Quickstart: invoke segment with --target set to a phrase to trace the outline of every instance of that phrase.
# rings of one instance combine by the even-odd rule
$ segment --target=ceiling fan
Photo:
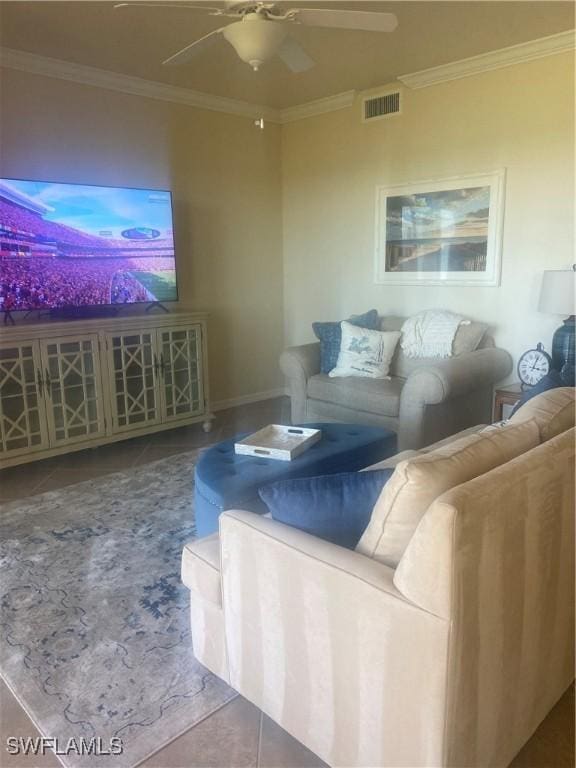
[[[397,26],[397,17],[391,13],[349,10],[298,8],[282,9],[278,3],[250,0],[227,0],[222,8],[184,3],[154,2],[132,2],[116,3],[115,9],[138,7],[184,8],[193,11],[205,11],[210,15],[235,20],[234,22],[213,31],[188,45],[164,61],[165,65],[178,65],[186,63],[194,56],[212,45],[221,35],[232,45],[239,57],[257,71],[261,65],[277,54],[292,72],[303,72],[314,66],[314,61],[288,32],[289,23],[313,26],[381,32],[392,32]]]

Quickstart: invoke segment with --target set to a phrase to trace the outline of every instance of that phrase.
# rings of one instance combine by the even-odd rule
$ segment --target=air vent
[[[363,122],[381,119],[387,117],[401,113],[401,94],[398,89],[397,91],[389,92],[363,99],[362,103],[363,113],[362,118]]]

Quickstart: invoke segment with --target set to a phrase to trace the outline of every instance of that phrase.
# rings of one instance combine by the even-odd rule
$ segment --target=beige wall
[[[212,399],[223,400],[273,389],[283,384],[277,365],[283,337],[281,228],[280,127],[268,124],[265,131],[256,130],[252,120],[2,69],[0,113],[0,175],[95,184],[169,188],[173,190],[181,306],[211,312],[209,326]]]
[[[539,314],[536,309],[542,269],[568,267],[573,260],[574,204],[574,57],[567,53],[419,90],[405,89],[404,114],[369,125],[361,124],[359,106],[289,124],[283,128],[283,230],[285,333],[287,344],[303,343],[313,338],[310,323],[318,319],[336,319],[374,307],[385,313],[406,315],[426,308],[445,307],[492,324],[499,344],[517,356],[541,340],[549,351],[553,332],[562,318]],[[497,288],[395,287],[373,284],[375,186],[483,172],[501,168],[507,168],[501,286]]]
[[[427,307],[446,307],[492,323],[498,343],[516,356],[540,340],[549,348],[552,334],[561,320],[535,311],[542,269],[568,266],[573,259],[573,192],[574,144],[573,55],[564,54],[420,90],[406,90],[403,116],[366,125],[360,123],[359,106],[278,127],[269,123],[264,131],[255,130],[252,120],[1,69],[0,175],[173,189],[182,307],[209,310],[212,395],[218,401],[270,390],[282,385],[276,360],[284,344],[310,341],[312,320],[337,319],[375,306],[383,313],[409,314]],[[376,186],[487,171],[505,167],[507,171],[501,287],[495,288],[390,287],[373,284],[374,197]]]

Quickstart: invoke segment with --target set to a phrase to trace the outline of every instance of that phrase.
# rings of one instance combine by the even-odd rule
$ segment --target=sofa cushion
[[[533,419],[538,425],[540,432],[540,438],[542,442],[546,441],[575,425],[575,387],[560,387],[542,393],[533,397],[514,413],[510,420],[509,424],[518,424]]]
[[[476,424],[476,426],[461,430],[454,435],[446,437],[431,445],[427,445],[421,448],[416,451],[411,449],[400,453],[378,462],[367,469],[387,469],[391,467],[396,467],[402,461],[406,461],[406,459],[412,459],[416,456],[420,456],[425,453],[429,453],[437,448],[441,448],[461,438],[469,435],[473,435],[487,428],[485,424]]]
[[[514,407],[510,416],[512,416],[532,398],[544,392],[554,389],[566,386],[559,371],[552,369],[542,379],[533,386],[526,388],[523,392],[522,396]]]
[[[215,533],[209,536],[189,542],[185,546],[182,554],[181,573],[182,581],[187,588],[194,592],[201,598],[216,605],[221,606],[222,602],[220,572],[220,551],[219,534]]]
[[[453,343],[453,356],[469,353],[478,349],[485,334],[488,328],[488,324],[472,321],[467,325],[460,325],[456,333]]]
[[[328,373],[336,366],[341,344],[341,321],[335,322],[314,322],[312,325],[313,331],[320,342],[321,373]],[[377,310],[373,309],[363,314],[350,317],[348,321],[353,325],[375,330],[379,329],[380,321]]]
[[[351,549],[355,547],[369,522],[373,507],[385,484],[393,473],[393,468],[366,472],[356,472],[277,481],[259,489],[260,496],[269,509],[274,519],[341,546]]]
[[[307,385],[307,393],[310,398],[340,405],[353,409],[386,416],[397,417],[399,412],[401,391],[405,383],[403,379],[393,378],[389,380],[351,377],[347,378],[332,378],[324,374],[317,374],[309,379]]]
[[[401,462],[419,455],[425,454],[447,445],[458,439],[480,432],[487,426],[481,424],[466,429],[430,445],[417,450],[410,449],[403,451],[377,463],[363,471],[367,471],[375,469],[395,468]]]
[[[434,450],[400,463],[397,467],[391,480],[387,483],[374,508],[370,522],[357,547],[357,551],[381,561],[392,567],[396,567],[408,543],[430,504],[445,491],[485,473],[538,445],[540,441],[538,426],[533,420],[522,424],[508,426],[495,432],[474,434],[463,437]]]
[[[460,431],[455,434],[442,439],[424,447],[420,451],[424,453],[429,453],[437,449],[439,449],[449,445],[456,440],[481,432],[486,426],[485,424],[478,424]]]
[[[401,462],[414,457],[420,455],[420,451],[416,450],[408,449],[386,459],[376,463],[376,464],[361,471],[369,471],[383,469],[393,469]]]
[[[456,333],[453,344],[453,356],[457,356],[474,351],[480,346],[488,328],[486,324],[473,321],[468,325],[460,325]],[[406,356],[399,343],[391,365],[391,374],[405,378],[417,369],[435,364],[439,358],[411,358]],[[395,330],[397,325],[401,324],[401,318],[382,318],[381,325],[381,330]]]

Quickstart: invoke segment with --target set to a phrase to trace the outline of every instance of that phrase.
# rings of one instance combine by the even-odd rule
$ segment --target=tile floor
[[[199,425],[185,427],[5,470],[0,473],[0,501],[8,501],[66,486],[122,469],[140,465],[181,452],[198,449],[242,431],[252,431],[273,422],[286,422],[289,418],[289,402],[286,397],[219,412],[212,432],[206,436]],[[325,764],[241,696],[233,701],[188,731],[142,764],[146,768],[316,768]],[[570,688],[511,764],[511,768],[574,768],[574,688]],[[0,768],[48,768],[61,765],[54,756],[34,757],[10,756],[4,750],[6,736],[38,736],[37,730],[6,686],[0,682]]]

